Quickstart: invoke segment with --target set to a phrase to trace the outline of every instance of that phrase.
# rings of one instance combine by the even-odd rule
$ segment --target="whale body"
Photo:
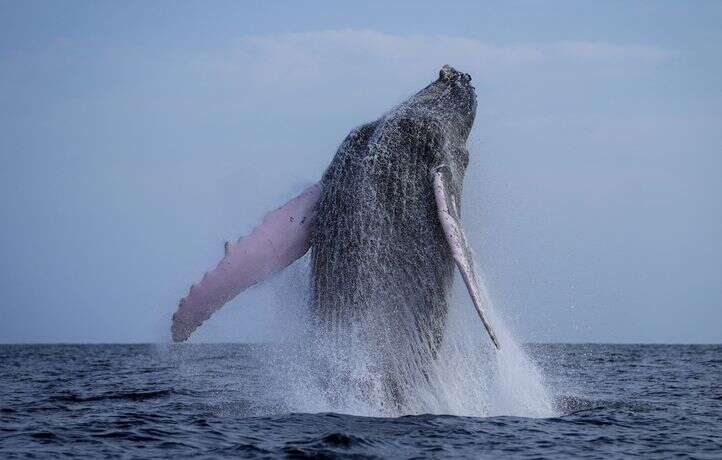
[[[336,337],[349,328],[355,328],[355,339],[369,343],[379,359],[381,368],[407,365],[389,357],[397,356],[434,358],[442,339],[455,263],[461,273],[475,308],[493,344],[498,348],[499,344],[486,316],[470,249],[461,226],[460,205],[464,175],[470,158],[466,144],[473,125],[477,102],[470,76],[445,65],[436,80],[377,120],[354,129],[342,143],[321,180],[278,209],[270,213],[251,234],[225,246],[225,255],[219,264],[192,287],[174,315],[171,330],[174,341],[183,341],[215,311],[246,288],[285,268],[311,249],[310,309],[315,327],[319,334]],[[399,348],[409,352],[398,355]]]

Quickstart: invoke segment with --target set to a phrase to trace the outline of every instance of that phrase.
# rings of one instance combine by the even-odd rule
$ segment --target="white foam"
[[[400,406],[385,390],[384,372],[379,367],[381,357],[373,346],[360,339],[358,329],[352,328],[341,337],[321,338],[309,327],[300,340],[269,362],[275,393],[284,403],[285,409],[292,412],[333,412],[367,416],[395,416],[426,413],[484,417],[506,415],[528,417],[548,417],[557,415],[551,397],[544,384],[541,372],[524,351],[500,315],[495,312],[490,301],[488,310],[502,349],[494,349],[460,281],[456,280],[457,289],[452,296],[443,341],[437,357],[422,357],[423,364],[403,350],[392,361],[400,364],[395,372],[402,387],[403,402]],[[388,333],[399,333],[389,327]],[[425,366],[425,372],[418,369]]]

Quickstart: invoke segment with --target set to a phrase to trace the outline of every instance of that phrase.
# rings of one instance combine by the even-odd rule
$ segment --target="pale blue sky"
[[[465,198],[465,219],[497,307],[525,341],[722,342],[722,191],[720,185],[722,142],[722,2],[454,2],[362,2],[352,3],[192,2],[1,2],[0,13],[0,342],[168,341],[169,318],[179,297],[221,256],[223,242],[248,232],[263,214],[320,176],[346,133],[356,125],[374,118],[433,79],[441,65],[449,63],[473,75],[480,107],[471,143],[472,158]],[[284,305],[302,273],[298,269],[234,301],[201,329],[198,340],[276,340],[284,335]]]

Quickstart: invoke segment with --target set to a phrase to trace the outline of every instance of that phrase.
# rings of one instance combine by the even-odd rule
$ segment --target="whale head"
[[[447,130],[451,129],[465,142],[468,137],[474,122],[477,105],[477,100],[475,90],[471,83],[472,77],[467,73],[461,72],[449,65],[445,65],[440,69],[438,79],[433,82],[410,98],[405,104],[410,110],[417,110],[429,113],[435,118],[443,122]]]

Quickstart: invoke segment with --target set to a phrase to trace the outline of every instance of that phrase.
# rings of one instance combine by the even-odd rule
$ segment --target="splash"
[[[320,335],[308,320],[304,321],[305,329],[294,342],[266,362],[276,398],[283,401],[284,410],[292,412],[332,412],[375,417],[392,417],[414,414],[444,414],[481,417],[505,415],[528,417],[549,417],[558,415],[539,369],[521,347],[511,330],[493,308],[489,309],[502,345],[501,350],[495,350],[482,328],[460,280],[456,280],[457,290],[451,293],[448,316],[441,346],[434,356],[429,349],[420,346],[415,354],[403,349],[396,350],[396,356],[379,356],[379,349],[364,340],[364,324],[355,325],[341,335],[331,336]],[[402,402],[389,391],[388,376],[380,362],[396,364],[394,384],[402,387],[403,397]],[[381,332],[397,335],[402,328],[389,327]],[[488,294],[484,291],[487,305],[491,305]],[[367,321],[380,321],[377,317]]]

